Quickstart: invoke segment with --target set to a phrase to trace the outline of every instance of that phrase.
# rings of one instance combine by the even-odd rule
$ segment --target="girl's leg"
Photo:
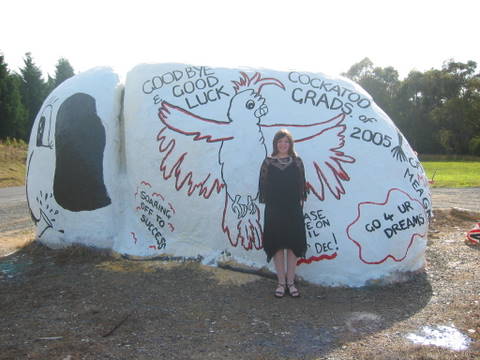
[[[285,260],[284,249],[281,249],[277,251],[273,257],[278,281],[279,284],[285,284],[286,273],[285,272]]]
[[[282,249],[277,251],[273,257],[274,261],[275,268],[276,270],[278,283],[277,287],[275,291],[275,296],[278,298],[282,298],[285,294],[286,289],[285,270],[285,260],[284,249]]]
[[[292,297],[297,297],[300,295],[298,291],[298,290],[294,284],[295,278],[295,274],[297,263],[297,259],[298,259],[292,250],[288,249],[287,252],[287,285],[289,292]]]
[[[297,263],[298,258],[295,255],[292,250],[288,249],[287,252],[287,274],[286,272],[287,283],[290,284],[294,282]]]

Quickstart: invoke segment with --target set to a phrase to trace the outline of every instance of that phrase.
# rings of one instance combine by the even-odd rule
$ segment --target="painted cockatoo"
[[[266,127],[301,128],[309,135],[298,138],[296,142],[308,141],[332,129],[337,132],[333,145],[327,149],[325,163],[320,162],[326,169],[326,173],[316,161],[312,163],[320,184],[319,191],[310,183],[306,184],[320,200],[324,198],[324,183],[338,199],[344,192],[341,180],[350,180],[339,162],[354,162],[353,158],[346,156],[338,150],[344,145],[343,133],[346,127],[342,123],[346,115],[342,113],[329,120],[312,124],[261,124],[262,119],[268,112],[267,100],[261,95],[262,88],[267,85],[273,85],[285,90],[283,83],[273,78],[262,78],[259,72],[250,77],[242,71],[240,81],[233,81],[235,93],[230,100],[226,118],[222,120],[204,118],[163,100],[159,112],[159,118],[165,126],[158,134],[159,150],[164,156],[160,166],[164,179],[169,179],[173,174],[176,179],[176,189],[180,190],[184,185],[188,186],[188,196],[198,190],[198,194],[208,199],[213,191],[220,192],[225,188],[225,204],[222,221],[222,230],[227,235],[232,246],[236,247],[240,243],[246,250],[262,248],[262,228],[258,203],[258,177],[260,167],[267,154],[267,150],[262,129]],[[169,138],[167,129],[191,137],[195,141],[204,141],[208,143],[220,143],[219,158],[222,179],[210,179],[210,174],[200,180],[195,180],[191,171],[181,167],[187,153],[183,153],[170,167],[165,164],[175,147],[175,140]],[[240,174],[232,160],[243,156],[248,150],[248,167],[243,167]]]

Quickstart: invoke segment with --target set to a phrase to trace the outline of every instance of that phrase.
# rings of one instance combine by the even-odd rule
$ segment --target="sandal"
[[[296,287],[294,282],[287,284],[287,288],[290,296],[295,298],[300,297],[300,294],[297,288]]]
[[[286,290],[286,284],[278,283],[277,287],[274,294],[276,298],[283,298],[285,294]]]

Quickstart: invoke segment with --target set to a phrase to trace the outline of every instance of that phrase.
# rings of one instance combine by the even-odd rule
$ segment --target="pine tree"
[[[50,76],[49,73],[47,78],[46,85],[46,92],[47,96],[54,90],[56,86],[55,83],[55,78]]]
[[[49,74],[46,84],[46,90],[47,96],[51,92],[63,82],[67,79],[75,75],[73,67],[70,64],[68,60],[64,58],[60,58],[57,62],[54,75],[52,78]]]
[[[9,73],[7,64],[4,61],[4,56],[0,54],[0,138],[5,138],[9,137],[14,138],[21,138],[26,139],[27,135],[26,123],[27,117],[26,110],[21,101],[20,89],[20,84],[16,76]]]
[[[35,65],[30,52],[25,54],[24,63],[24,67],[20,69],[22,84],[21,89],[22,101],[27,111],[27,134],[29,134],[34,121],[37,114],[40,109],[46,95],[47,87],[46,89],[46,84],[43,79],[41,70]]]
[[[75,75],[73,67],[71,65],[68,60],[64,58],[60,58],[57,63],[56,66],[55,75],[54,80],[55,78],[55,87],[59,86],[62,82],[71,77]]]

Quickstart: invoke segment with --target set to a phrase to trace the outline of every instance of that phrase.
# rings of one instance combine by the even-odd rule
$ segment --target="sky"
[[[479,25],[480,1],[476,0],[403,0],[399,1],[355,0],[318,1],[296,0],[249,0],[233,1],[201,0],[191,1],[173,0],[97,1],[45,0],[7,0],[2,2],[0,19],[0,48],[10,69],[16,71],[21,67],[26,52],[31,52],[34,61],[44,73],[53,76],[58,58],[67,58],[77,73],[98,66],[111,66],[123,77],[136,64],[173,62],[222,67],[254,67],[281,70],[309,71],[335,75],[345,72],[354,64],[367,57],[378,67],[393,66],[403,79],[412,70],[425,71],[433,68],[440,69],[445,60],[452,59],[463,62],[474,59],[480,66]]]

